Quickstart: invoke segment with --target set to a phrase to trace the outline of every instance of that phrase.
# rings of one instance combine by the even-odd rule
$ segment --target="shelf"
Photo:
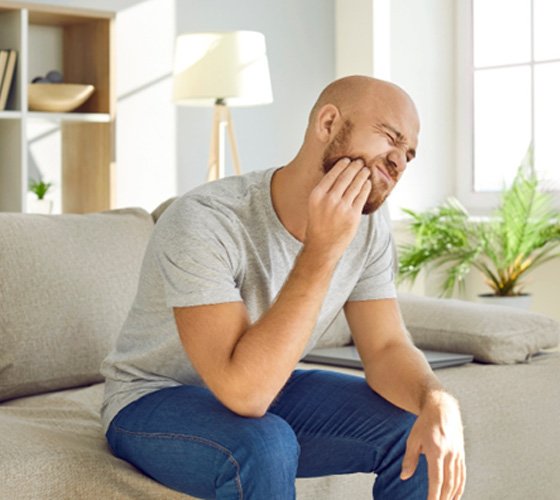
[[[18,54],[13,92],[6,111],[0,112],[0,211],[26,211],[29,177],[43,177],[47,180],[56,179],[60,186],[60,201],[62,213],[96,212],[110,209],[114,204],[115,168],[115,118],[116,100],[114,80],[114,12],[34,4],[28,1],[0,0],[0,48],[14,48]],[[34,76],[43,75],[52,70],[60,71],[68,82],[94,85],[96,92],[75,111],[63,113],[30,111],[28,103],[28,84]],[[42,129],[44,133],[36,135],[34,131]]]
[[[112,118],[110,114],[106,113],[66,113],[44,112],[29,112],[25,114],[29,119],[56,122],[70,122],[93,123],[110,123]],[[2,118],[1,113],[0,118]]]
[[[13,120],[22,119],[24,116],[30,120],[56,122],[54,123],[67,122],[90,123],[110,123],[112,119],[111,115],[107,113],[65,113],[43,112],[32,112],[10,111],[0,111],[0,120]]]
[[[20,111],[0,111],[0,120],[5,119],[21,119],[22,117],[22,112]]]

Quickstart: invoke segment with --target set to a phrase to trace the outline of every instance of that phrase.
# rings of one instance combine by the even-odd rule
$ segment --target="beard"
[[[367,165],[365,159],[360,157],[353,157],[347,154],[354,125],[350,120],[346,120],[340,130],[326,148],[322,160],[322,169],[325,174],[330,171],[339,160],[347,157],[353,160],[361,158],[366,166],[372,170],[371,165]],[[362,214],[369,215],[376,211],[383,203],[391,191],[389,184],[384,176],[374,178],[372,173],[371,181],[372,185],[371,190],[367,200],[362,209]],[[386,158],[382,158],[382,162],[390,176],[396,182],[398,173]]]

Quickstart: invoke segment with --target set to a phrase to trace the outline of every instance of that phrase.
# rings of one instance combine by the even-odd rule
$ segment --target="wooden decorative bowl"
[[[79,84],[55,83],[37,83],[28,85],[28,101],[29,109],[33,111],[64,112],[72,111],[80,106],[91,96],[95,89],[93,85]]]

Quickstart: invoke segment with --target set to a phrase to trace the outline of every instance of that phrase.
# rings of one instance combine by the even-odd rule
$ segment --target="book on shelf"
[[[7,63],[7,62],[9,51],[1,48],[0,53],[0,89],[1,91],[3,79]]]
[[[2,50],[0,54],[0,74],[1,78],[0,89],[0,111],[3,111],[6,107],[10,91],[14,80],[17,52],[11,48],[7,50]],[[2,63],[4,60],[4,68],[2,68]],[[6,54],[6,57],[1,57]]]

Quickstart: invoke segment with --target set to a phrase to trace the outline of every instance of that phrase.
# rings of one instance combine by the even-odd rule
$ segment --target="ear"
[[[339,110],[334,104],[326,104],[318,110],[315,120],[315,132],[320,141],[326,143],[331,140],[335,132],[336,126],[336,122],[340,119],[341,115]]]

